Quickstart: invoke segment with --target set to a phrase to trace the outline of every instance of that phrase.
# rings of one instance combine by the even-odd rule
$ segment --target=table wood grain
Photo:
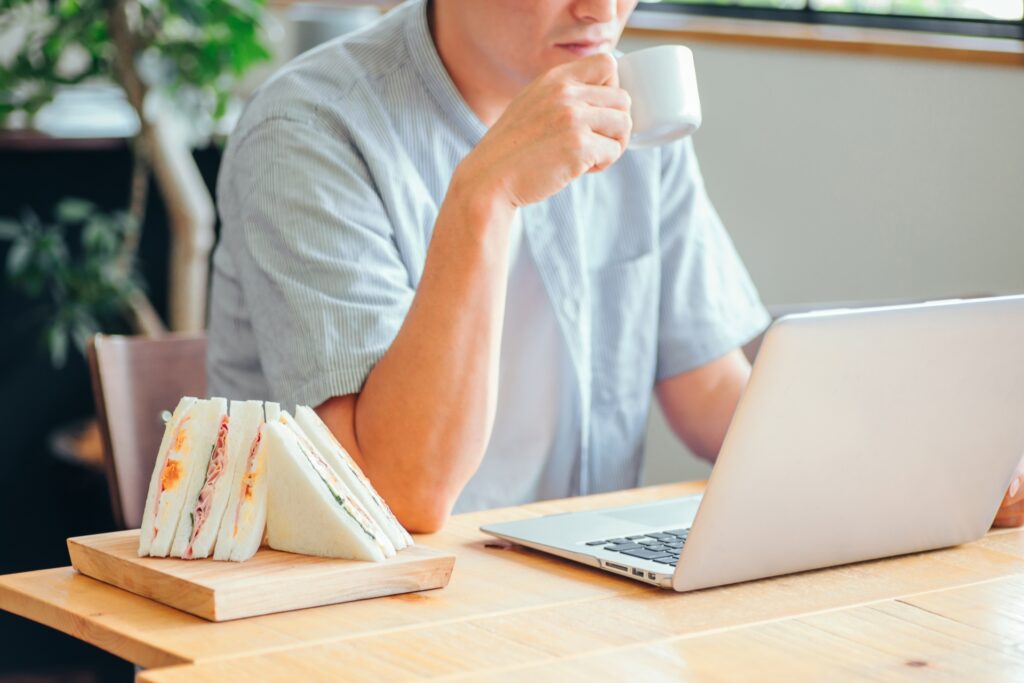
[[[217,660],[260,658],[259,674],[274,681],[274,671],[312,677],[323,666],[337,678],[360,680],[500,674],[503,668],[557,666],[563,658],[582,659],[622,648],[675,648],[675,641],[720,637],[739,629],[758,629],[787,619],[807,619],[841,610],[877,609],[879,604],[965,587],[985,586],[1002,579],[1024,575],[1024,530],[998,530],[974,543],[945,550],[857,564],[680,595],[495,540],[477,530],[480,524],[552,513],[661,499],[700,491],[701,482],[639,489],[455,516],[442,533],[416,537],[419,543],[456,553],[456,568],[446,589],[212,624],[61,568],[0,577],[0,608],[56,628],[145,667],[200,663],[222,672],[236,664]]]
[[[499,650],[471,669],[456,670],[431,651],[409,653],[396,645],[387,659],[313,648],[148,671],[138,676],[139,683],[231,683],[235,681],[372,681],[518,681],[565,683],[615,679],[649,681],[819,683],[823,681],[1020,681],[1024,675],[1024,576],[1014,576],[918,595],[721,630],[616,644],[554,656],[545,653],[541,636],[534,639],[538,650],[532,660],[509,658],[510,650]],[[607,623],[605,627],[626,634],[634,623]]]

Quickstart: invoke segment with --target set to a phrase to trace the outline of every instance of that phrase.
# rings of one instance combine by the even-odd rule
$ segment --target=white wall
[[[767,304],[911,297],[939,298],[968,293],[1024,293],[1024,69],[1016,68],[693,42],[705,123],[694,139],[710,194]],[[656,413],[649,424],[647,483],[704,477],[710,468],[684,451]],[[626,52],[656,43],[627,38],[622,47]]]

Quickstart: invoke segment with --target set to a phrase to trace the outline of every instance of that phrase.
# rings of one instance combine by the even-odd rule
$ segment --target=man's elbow
[[[414,534],[431,534],[440,531],[444,526],[450,515],[444,514],[423,514],[421,513],[413,516],[398,516],[399,521],[408,532]]]
[[[396,496],[391,505],[392,510],[403,527],[411,533],[422,534],[434,533],[442,529],[450,517],[452,508],[455,501],[446,496],[435,493],[423,492],[405,492],[405,495]]]
[[[721,445],[720,441],[716,444],[710,444],[703,440],[693,439],[684,439],[684,443],[695,456],[707,462],[712,465],[716,462]]]

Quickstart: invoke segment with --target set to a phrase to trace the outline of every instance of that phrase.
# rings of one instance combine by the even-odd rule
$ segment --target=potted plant
[[[124,212],[104,213],[88,202],[71,198],[60,202],[51,215],[39,216],[26,208],[19,217],[0,220],[0,242],[8,242],[7,261],[1,269],[11,286],[40,302],[38,318],[53,366],[62,367],[71,348],[85,349],[88,338],[99,331],[160,335],[166,327],[151,305],[135,263],[151,176],[167,207],[170,238],[169,327],[174,330],[197,331],[204,327],[209,256],[214,240],[215,212],[212,200],[192,155],[190,138],[178,123],[181,119],[215,121],[225,115],[235,84],[252,66],[271,57],[262,27],[266,13],[264,0],[3,0],[0,4],[0,42],[5,48],[0,59],[0,125],[20,117],[28,122],[64,88],[100,81],[118,85],[140,124],[131,146],[133,162],[128,206]],[[79,464],[95,461],[88,444],[99,444],[95,420],[51,433],[51,442],[70,443]]]
[[[13,57],[0,65],[0,121],[19,111],[30,118],[53,99],[59,88],[106,78],[120,85],[140,124],[132,146],[134,161],[129,204],[125,215],[103,216],[81,202],[63,203],[50,226],[25,213],[20,222],[5,222],[0,237],[13,241],[8,258],[9,277],[32,295],[64,286],[64,305],[57,306],[46,336],[55,361],[70,340],[80,343],[87,330],[102,322],[94,316],[68,314],[68,297],[103,290],[112,275],[121,287],[109,291],[115,304],[124,308],[135,331],[157,335],[163,328],[139,285],[132,267],[151,172],[167,207],[171,235],[169,321],[173,330],[196,331],[204,327],[209,254],[214,240],[215,209],[194,161],[188,141],[172,115],[171,106],[189,109],[191,116],[223,117],[235,82],[254,65],[271,57],[261,27],[265,12],[264,0],[6,0],[0,14],[0,34],[18,38]],[[115,240],[115,249],[103,251],[104,266],[92,265],[75,270],[75,277],[94,278],[68,290],[68,254],[84,255],[89,240],[92,247]],[[69,227],[82,227],[82,250],[72,249],[66,242]]]

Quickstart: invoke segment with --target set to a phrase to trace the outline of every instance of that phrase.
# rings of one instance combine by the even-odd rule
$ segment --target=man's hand
[[[628,94],[618,86],[617,65],[610,54],[598,54],[555,67],[541,76],[528,86],[514,99],[477,146],[461,163],[456,175],[496,192],[516,208],[540,201],[556,193],[582,174],[604,170],[620,157],[628,143],[632,123],[629,115],[630,101]]]
[[[1024,457],[1022,457],[1007,492],[1004,497],[993,523],[993,527],[1017,527],[1024,526]]]

